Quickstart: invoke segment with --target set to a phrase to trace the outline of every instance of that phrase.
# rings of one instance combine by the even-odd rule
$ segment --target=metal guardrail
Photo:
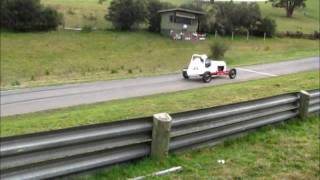
[[[1,138],[0,146],[1,164],[0,162],[1,179],[42,179],[62,176],[83,171],[105,166],[112,165],[148,156],[151,154],[152,130],[153,126],[152,117],[143,118],[107,123],[71,128],[27,135]],[[214,144],[222,141],[227,138],[236,136],[242,133],[250,131],[263,126],[279,122],[299,116],[300,98],[300,93],[290,93],[282,95],[251,101],[228,105],[204,109],[172,114],[172,128],[170,132],[170,137],[169,150],[173,151],[197,147],[206,144]],[[313,113],[320,111],[320,90],[311,90],[310,97],[308,112]]]

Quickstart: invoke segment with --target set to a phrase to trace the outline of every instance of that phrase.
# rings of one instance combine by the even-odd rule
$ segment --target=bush
[[[225,43],[221,41],[214,41],[210,46],[211,56],[209,57],[216,59],[223,58],[226,52],[229,48],[229,46]]]
[[[138,25],[145,20],[145,18],[147,13],[146,8],[146,4],[144,0],[113,0],[110,5],[109,8],[109,13],[105,16],[106,20],[110,20],[115,28],[119,30],[130,30],[132,29],[134,25]]]
[[[93,30],[92,26],[88,25],[84,25],[81,30],[83,32],[84,32],[88,33],[93,31]]]
[[[214,25],[210,25],[214,27],[213,30],[219,32],[219,34],[227,35],[231,35],[230,34],[238,29],[244,29],[249,30],[255,27],[257,21],[261,19],[261,13],[259,7],[256,3],[245,3],[235,4],[231,2],[227,2],[229,3],[218,3],[215,5],[215,9],[216,13],[215,18]]]
[[[169,8],[173,7],[173,5],[169,3],[161,2],[158,0],[150,0],[147,6],[147,20],[149,25],[148,30],[152,32],[160,32],[161,28],[160,27],[161,19],[161,15],[157,12],[160,10]]]
[[[276,24],[274,20],[269,18],[264,18],[258,22],[257,25],[256,30],[255,28],[252,32],[253,35],[260,36],[264,36],[264,33],[266,33],[266,36],[271,37],[273,37],[275,35],[276,29]]]
[[[51,8],[42,6],[40,3],[40,0],[1,0],[1,27],[10,30],[26,32],[27,31],[44,31],[53,30],[57,28],[62,22],[62,15],[55,10]]]

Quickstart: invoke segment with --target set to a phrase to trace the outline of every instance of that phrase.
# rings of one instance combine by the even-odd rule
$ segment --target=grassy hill
[[[104,18],[104,16],[107,12],[107,7],[110,2],[110,0],[103,4],[99,4],[97,0],[42,0],[42,3],[54,7],[64,14],[65,18],[65,22],[66,26],[71,27],[81,27],[85,25],[91,25],[101,29],[110,28],[112,27],[110,22],[107,22]],[[307,0],[307,7],[304,9],[297,9],[294,13],[293,18],[289,18],[285,17],[285,10],[278,8],[273,8],[270,3],[259,3],[263,16],[267,16],[275,19],[278,25],[278,31],[301,31],[309,33],[319,29],[319,0]],[[184,3],[192,2],[192,0],[162,0],[177,5]]]
[[[1,32],[1,88],[6,88],[58,84],[63,83],[124,78],[177,72],[187,64],[191,55],[195,53],[209,53],[209,45],[213,39],[202,42],[176,42],[162,36],[144,31],[130,32],[99,31],[90,33],[58,31],[45,33],[23,33]],[[230,66],[273,62],[283,60],[319,55],[318,41],[291,39],[269,39],[265,42],[259,38],[251,38],[248,42],[242,37],[237,37],[232,43],[229,36],[218,40],[225,40],[231,47],[225,58]],[[65,14],[65,24],[69,27],[82,27],[85,23],[102,29],[111,28],[111,23],[104,20],[104,16],[109,2],[100,5],[97,0],[41,0],[44,4],[54,7]],[[292,22],[284,17],[285,13],[283,9],[271,8],[271,5],[262,3],[261,7],[265,15],[269,15],[276,18],[279,28],[284,29],[297,26],[297,30],[310,31],[317,26],[319,17],[317,14],[319,1],[315,0],[308,0],[307,9],[296,11]],[[174,0],[174,4],[180,4],[183,0]],[[308,15],[303,15],[303,11],[307,11]]]
[[[319,31],[319,6],[320,8],[319,0],[307,0],[306,3],[306,8],[300,8],[295,10],[292,18],[288,18],[287,19],[285,10],[281,8],[273,8],[270,3],[259,3],[263,16],[267,16],[272,18],[276,20],[277,26],[277,31],[281,32],[290,31],[301,31],[307,33],[311,33],[315,31]]]

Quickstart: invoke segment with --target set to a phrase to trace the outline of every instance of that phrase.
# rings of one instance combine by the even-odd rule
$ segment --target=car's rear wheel
[[[182,73],[182,74],[184,78],[185,79],[189,79],[189,77],[186,70],[185,69]]]
[[[236,69],[231,69],[229,72],[229,78],[231,79],[235,79],[237,75],[237,73]]]
[[[212,78],[211,74],[209,73],[211,72],[207,72],[203,74],[202,78],[203,82],[207,83],[211,82]]]

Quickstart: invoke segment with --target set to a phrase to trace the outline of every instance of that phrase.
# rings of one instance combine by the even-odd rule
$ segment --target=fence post
[[[232,30],[232,42],[234,39],[234,32]]]
[[[219,32],[215,31],[215,40],[217,37],[217,33]]]
[[[266,39],[266,33],[264,33],[264,42]]]
[[[299,117],[302,119],[304,119],[308,117],[309,111],[308,113],[309,109],[310,95],[308,92],[301,90],[303,91],[300,91],[299,108]]]
[[[172,119],[170,115],[166,113],[159,113],[161,114],[157,114],[153,115],[153,129],[152,134],[151,153],[151,157],[160,160],[165,158],[168,156],[170,140],[170,133],[171,129]]]
[[[249,39],[249,30],[247,30],[247,42]]]

